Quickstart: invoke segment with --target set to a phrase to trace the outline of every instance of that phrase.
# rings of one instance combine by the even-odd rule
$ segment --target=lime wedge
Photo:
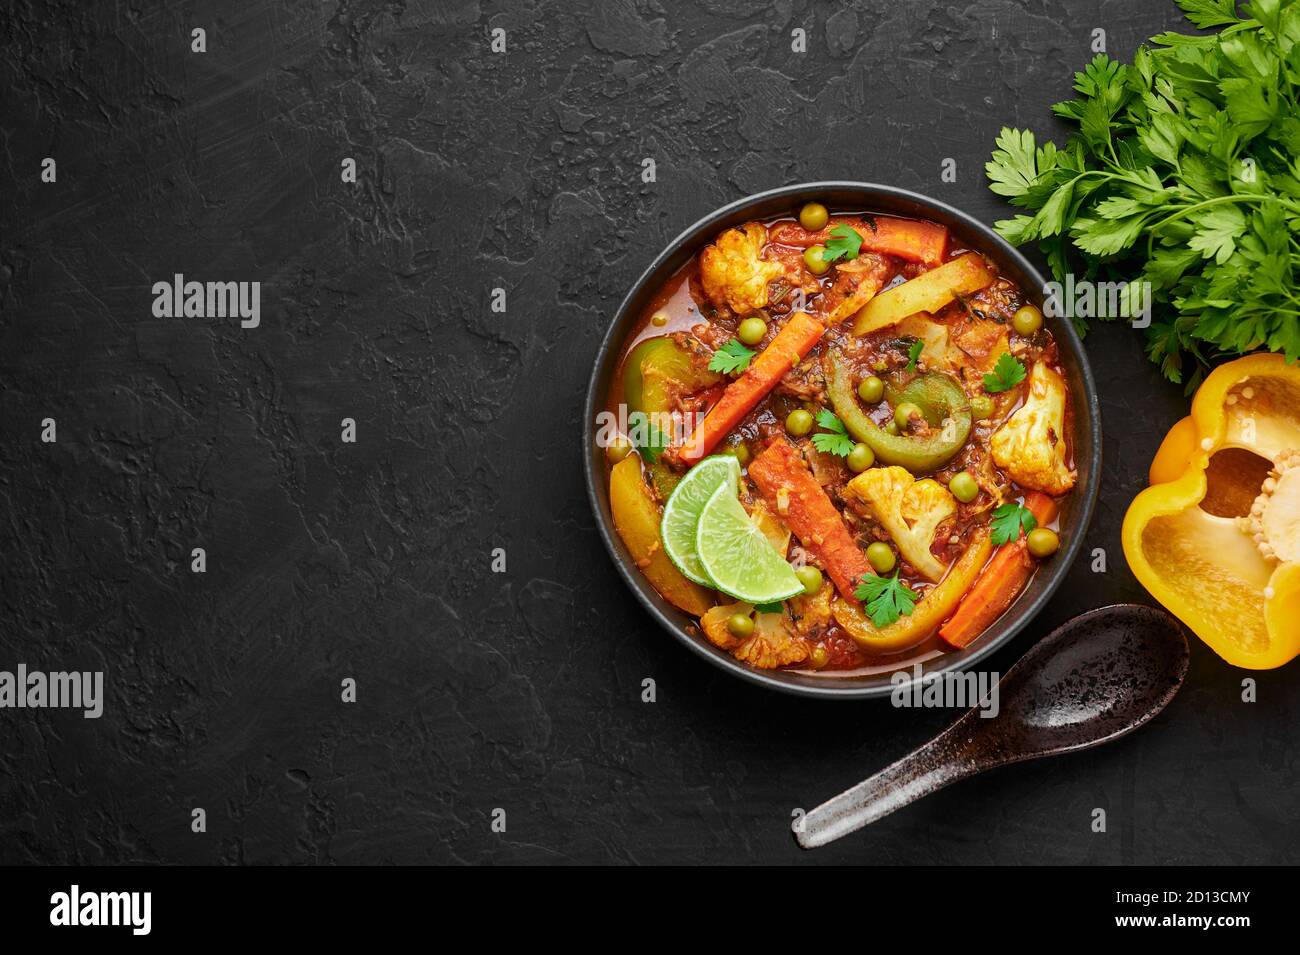
[[[696,550],[696,541],[700,512],[711,497],[722,486],[729,487],[733,498],[738,492],[740,467],[736,457],[729,455],[714,455],[701,461],[686,473],[674,489],[665,506],[661,526],[661,535],[666,553],[678,570],[693,582],[713,588],[713,583],[701,566]]]
[[[799,594],[803,588],[793,569],[770,543],[762,530],[751,521],[733,488],[723,485],[714,492],[701,512],[697,531],[696,548],[700,562],[715,588],[739,600],[753,604],[775,603]]]

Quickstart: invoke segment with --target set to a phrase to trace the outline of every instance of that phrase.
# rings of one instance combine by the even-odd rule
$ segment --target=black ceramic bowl
[[[831,181],[784,186],[734,202],[702,218],[671,242],[646,269],[626,296],[604,338],[589,383],[583,422],[584,469],[591,503],[603,540],[624,579],[655,620],[686,647],[721,668],[749,682],[798,695],[846,699],[888,696],[893,689],[888,672],[859,675],[830,672],[759,670],[742,663],[707,642],[693,619],[666,602],[633,565],[611,519],[607,467],[595,440],[596,415],[603,407],[626,341],[656,290],[719,232],[749,220],[766,220],[792,214],[805,202],[818,201],[835,211],[872,212],[928,219],[947,226],[957,243],[986,254],[1031,297],[1041,303],[1045,280],[1023,256],[983,224],[951,206],[899,188],[865,183]],[[1074,451],[1078,474],[1077,486],[1064,501],[1060,518],[1064,547],[1041,567],[1010,609],[966,650],[944,654],[921,664],[924,675],[968,669],[1011,639],[1040,611],[1066,575],[1082,545],[1098,492],[1101,456],[1101,424],[1095,386],[1080,340],[1068,319],[1044,317],[1057,342],[1074,409]],[[901,657],[909,671],[914,661]]]

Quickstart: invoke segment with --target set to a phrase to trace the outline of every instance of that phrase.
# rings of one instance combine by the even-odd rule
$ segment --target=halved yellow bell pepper
[[[1251,669],[1275,669],[1300,654],[1300,470],[1293,467],[1300,449],[1300,368],[1275,354],[1253,354],[1218,367],[1204,380],[1193,401],[1191,415],[1170,430],[1150,468],[1151,486],[1135,497],[1126,515],[1122,533],[1123,548],[1131,570],[1151,594],[1230,664]]]
[[[1175,424],[1165,436],[1150,466],[1148,483],[1154,485],[1175,481],[1184,474],[1199,443],[1196,424],[1190,414]]]

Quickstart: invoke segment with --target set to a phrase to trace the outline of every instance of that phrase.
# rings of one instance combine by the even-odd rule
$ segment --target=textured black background
[[[579,471],[580,402],[598,341],[624,289],[671,236],[713,207],[756,190],[807,179],[869,179],[927,192],[991,221],[1007,212],[987,190],[981,167],[1003,123],[1054,131],[1047,105],[1065,97],[1099,26],[1117,56],[1180,18],[1164,0],[804,3],[786,0],[472,2],[4,3],[0,280],[1,667],[105,669],[106,715],[0,710],[0,862],[896,862],[971,863],[1294,862],[1300,855],[1297,666],[1258,674],[1260,702],[1241,704],[1239,672],[1196,642],[1188,685],[1166,714],[1138,735],[1098,751],[1009,769],[960,785],[815,855],[800,855],[787,831],[793,808],[812,806],[929,737],[950,714],[780,698],[713,671],[657,629],[620,582],[594,530]],[[1003,672],[1035,637],[1080,609],[1144,596],[1123,564],[1118,525],[1161,435],[1187,405],[1144,359],[1136,332],[1115,326],[1088,338],[1105,416],[1105,484],[1087,544],[1108,551],[1108,574],[1079,565],[1037,625],[992,660]],[[152,318],[150,284],[178,272],[196,279],[262,281],[262,327],[244,331],[235,320]],[[57,184],[38,181],[42,157],[58,159]],[[506,548],[508,573],[489,573],[491,548]],[[43,417],[57,418],[58,444],[38,440]],[[190,29],[207,28],[208,52],[190,53]],[[790,53],[792,28],[808,29],[809,52]],[[207,548],[207,574],[189,572],[193,546]],[[341,418],[357,419],[358,443],[340,443]],[[207,834],[189,831],[193,806],[208,810]],[[507,30],[507,54],[488,51],[492,28]],[[1108,810],[1109,832],[1089,831],[1094,806]],[[342,678],[358,680],[358,703],[340,702]],[[488,308],[495,286],[509,290],[505,315]],[[957,183],[939,181],[944,157],[958,160]],[[358,184],[340,182],[342,158],[359,165]],[[658,182],[641,183],[642,158],[656,158]],[[658,703],[640,702],[643,678],[657,680]],[[490,832],[493,808],[506,809],[507,833]]]

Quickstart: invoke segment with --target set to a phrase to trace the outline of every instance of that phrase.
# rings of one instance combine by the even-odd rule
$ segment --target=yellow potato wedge
[[[695,616],[703,615],[714,604],[710,591],[690,581],[675,568],[663,548],[660,535],[660,515],[658,507],[642,475],[640,458],[632,453],[612,468],[610,482],[610,503],[615,526],[636,565],[660,594],[673,605]]]
[[[855,335],[861,336],[895,324],[919,312],[936,312],[950,303],[958,295],[970,294],[989,285],[996,276],[981,255],[972,251],[932,270],[876,295],[856,314],[853,331]]]
[[[898,323],[897,329],[899,336],[919,338],[924,342],[923,352],[926,370],[957,373],[963,363],[963,357],[959,351],[952,346],[950,333],[947,326],[934,320],[928,312],[923,311],[907,317]]]

